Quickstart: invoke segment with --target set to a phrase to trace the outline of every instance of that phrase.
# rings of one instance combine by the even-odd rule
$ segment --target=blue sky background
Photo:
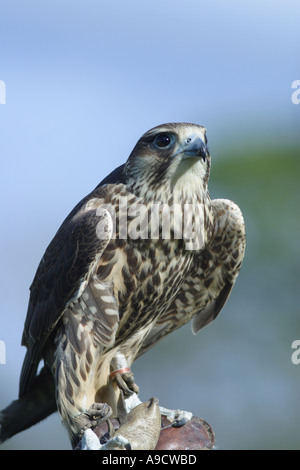
[[[140,135],[153,126],[170,121],[196,122],[206,127],[213,162],[218,162],[227,154],[237,154],[241,149],[268,146],[285,149],[291,144],[299,145],[300,107],[291,103],[292,82],[300,78],[299,48],[300,24],[300,5],[297,0],[283,1],[193,0],[95,1],[62,1],[2,0],[0,10],[0,79],[6,83],[6,105],[0,105],[0,185],[1,191],[0,276],[1,295],[0,338],[6,345],[6,365],[0,365],[0,410],[17,396],[18,378],[24,354],[20,342],[28,301],[28,290],[43,252],[67,213],[114,168],[124,162]],[[235,351],[230,351],[231,342],[224,312],[224,323],[213,325],[195,338],[188,329],[178,332],[136,363],[137,380],[146,399],[155,394],[165,406],[191,408],[215,428],[219,448],[258,447],[260,439],[253,439],[254,430],[261,426],[266,430],[272,416],[275,422],[283,396],[286,403],[291,395],[280,392],[285,385],[276,374],[268,381],[267,365],[265,370],[266,386],[271,391],[262,404],[259,394],[253,403],[249,397],[260,358],[249,359],[256,343],[250,345],[244,335],[248,323],[239,325],[233,333],[238,340]],[[68,448],[68,438],[56,416],[11,440],[2,448]],[[226,311],[237,312],[245,307],[241,293],[234,296]],[[295,404],[300,368],[291,369],[289,389],[293,391]],[[237,396],[224,379],[224,365],[231,363],[225,377],[238,388],[245,382],[245,389]],[[238,362],[244,348],[249,348],[247,365]],[[288,408],[286,431],[293,416],[293,408]],[[278,446],[280,441],[270,436],[268,446]],[[212,368],[208,363],[214,353],[218,359]],[[248,382],[242,375],[245,369],[252,371]],[[286,356],[291,355],[288,341],[285,345]],[[195,370],[200,371],[199,380],[193,379]],[[246,285],[241,281],[241,292],[247,292]],[[255,232],[249,221],[250,236]],[[293,339],[300,338],[300,329]],[[254,275],[250,282],[257,282]]]

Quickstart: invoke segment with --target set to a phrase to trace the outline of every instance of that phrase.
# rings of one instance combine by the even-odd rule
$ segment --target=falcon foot
[[[123,392],[124,396],[130,396],[139,392],[139,388],[136,384],[134,380],[134,376],[130,368],[127,367],[125,368],[114,371],[110,374],[110,378],[116,382],[120,390]]]
[[[159,406],[161,415],[166,417],[171,422],[170,426],[175,427],[180,427],[184,425],[189,422],[192,418],[193,414],[191,412],[182,410],[172,410]]]
[[[99,425],[103,422],[108,420],[112,413],[112,409],[108,404],[104,403],[95,403],[85,412],[80,414],[80,421],[82,421],[81,433],[84,433],[87,429],[95,427]]]

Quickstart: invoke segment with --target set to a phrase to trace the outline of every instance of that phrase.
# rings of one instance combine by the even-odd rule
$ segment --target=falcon
[[[133,361],[167,335],[191,320],[193,334],[215,319],[225,303],[238,276],[245,250],[245,233],[243,217],[239,207],[228,199],[210,199],[208,189],[211,161],[204,127],[188,123],[170,123],[155,127],[144,134],[138,141],[125,164],[118,167],[72,210],[60,227],[44,254],[30,288],[30,296],[22,343],[27,349],[20,377],[19,398],[0,413],[0,440],[4,440],[34,424],[57,409],[74,447],[86,430],[90,431],[96,424],[118,414],[119,397],[137,396],[138,390],[131,368]],[[38,367],[42,360],[45,364],[38,374]],[[179,232],[185,220],[187,226]],[[136,406],[138,399],[127,408]]]

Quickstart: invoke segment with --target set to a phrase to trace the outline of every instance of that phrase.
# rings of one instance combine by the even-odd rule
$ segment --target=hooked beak
[[[182,155],[182,159],[193,158],[201,158],[205,161],[208,155],[208,150],[205,144],[202,139],[198,136],[195,136],[188,138],[185,142],[173,155],[173,157],[180,154]]]

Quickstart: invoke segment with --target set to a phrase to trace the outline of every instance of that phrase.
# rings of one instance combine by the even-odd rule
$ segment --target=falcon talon
[[[94,403],[94,404],[90,406],[90,407],[84,414],[89,418],[97,421],[102,420],[107,420],[110,415],[111,417],[112,411],[112,410],[110,406],[105,403]]]
[[[133,394],[134,392],[135,391],[131,390],[125,381],[121,374],[117,374],[116,376],[115,374],[114,380],[117,384],[119,388],[125,394],[123,395],[129,396]]]
[[[113,371],[110,375],[111,380],[115,381],[117,384],[119,388],[126,396],[130,396],[134,393],[138,393],[139,389],[139,388],[135,383],[133,374],[129,368],[130,373],[129,371],[128,373],[128,368],[124,368],[116,371]]]

